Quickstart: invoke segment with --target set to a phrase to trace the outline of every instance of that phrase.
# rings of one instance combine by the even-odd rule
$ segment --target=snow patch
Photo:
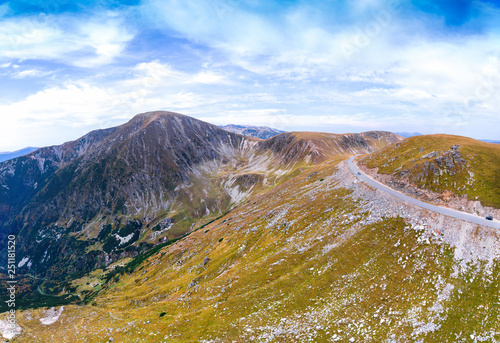
[[[55,323],[59,318],[63,311],[64,307],[63,305],[58,311],[53,307],[45,312],[45,316],[44,318],[40,318],[40,322],[44,325],[49,325]]]
[[[119,246],[120,245],[122,245],[126,243],[131,240],[134,235],[134,233],[130,233],[130,234],[124,237],[122,237],[117,234],[115,234],[115,236],[120,242]]]
[[[237,204],[244,200],[249,194],[250,193],[244,192],[245,191],[240,192],[239,187],[239,185],[234,186],[236,187],[230,188],[226,188],[226,190],[228,194],[231,198],[231,203]]]
[[[29,257],[25,257],[18,263],[18,267],[20,268],[24,266],[29,260]]]
[[[3,337],[4,338],[9,340],[20,334],[22,330],[20,326],[16,322],[12,324],[9,323],[8,320],[2,321],[4,320],[0,320],[0,331]]]

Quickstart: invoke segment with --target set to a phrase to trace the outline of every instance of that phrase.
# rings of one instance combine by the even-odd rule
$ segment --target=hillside
[[[340,157],[335,157],[246,202],[215,221],[181,239],[133,260],[123,261],[124,267],[98,271],[74,283],[72,287],[93,292],[96,296],[85,305],[21,311],[18,316],[22,330],[15,342],[51,342],[55,336],[59,342],[126,342],[130,341],[167,342],[441,342],[499,341],[498,307],[500,235],[495,231],[444,217],[403,204],[356,181]]]
[[[302,133],[282,134],[268,140],[262,140],[225,131],[214,125],[173,112],[150,112],[137,115],[127,123],[117,127],[93,132],[75,141],[58,146],[39,149],[25,156],[0,164],[0,180],[3,186],[0,195],[2,246],[4,251],[8,234],[17,234],[18,273],[37,277],[27,279],[19,300],[23,306],[32,306],[35,302],[32,293],[56,295],[72,281],[96,269],[105,267],[121,259],[134,257],[158,244],[182,237],[218,218],[253,196],[275,187],[330,157],[350,153],[368,153],[399,139],[394,134],[375,132],[342,135]]]
[[[447,204],[453,207],[464,209],[483,215],[494,209],[500,209],[500,145],[487,143],[465,137],[446,135],[428,135],[412,137],[360,159],[360,163],[369,168],[373,168],[383,182],[392,186],[428,200]],[[480,201],[480,204],[469,204],[465,201],[474,202]],[[482,209],[480,205],[492,208],[492,210]]]
[[[375,151],[392,143],[400,141],[399,137],[389,132],[375,131],[371,131],[359,134],[339,134],[312,132],[299,132],[283,133],[264,141],[258,142],[256,148],[262,151],[270,150],[278,157],[280,162],[285,164],[292,163],[302,160],[316,164],[333,157],[343,155],[356,154],[362,151],[369,153]]]

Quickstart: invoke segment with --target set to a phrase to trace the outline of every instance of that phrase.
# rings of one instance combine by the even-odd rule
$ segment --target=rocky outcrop
[[[439,205],[443,205],[448,207],[482,216],[492,215],[497,218],[500,217],[500,209],[484,206],[478,201],[471,200],[466,196],[460,196],[450,191],[437,192],[417,186],[417,183],[422,182],[430,178],[435,180],[439,177],[445,175],[453,176],[461,172],[465,172],[469,175],[473,173],[468,170],[468,163],[463,157],[460,151],[460,145],[452,145],[449,149],[440,154],[437,150],[422,156],[414,161],[431,159],[433,160],[423,162],[423,166],[418,173],[413,174],[407,169],[400,167],[396,168],[392,174],[384,174],[378,173],[379,168],[368,168],[362,164],[358,165],[363,171],[379,181],[395,189],[417,198]],[[398,156],[387,161],[382,167],[386,167],[390,163],[397,160]]]

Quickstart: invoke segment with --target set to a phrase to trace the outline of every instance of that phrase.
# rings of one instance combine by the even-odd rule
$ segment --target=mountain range
[[[264,126],[237,125],[233,124],[228,125],[220,126],[224,130],[243,135],[263,139],[267,139],[277,135],[286,132],[277,129],[271,128]]]
[[[498,145],[447,135],[422,135],[404,139],[390,132],[374,131],[357,134],[336,134],[312,132],[285,132],[263,139],[243,135],[173,112],[151,112],[140,114],[121,126],[92,132],[75,141],[42,149],[0,164],[2,244],[5,248],[8,234],[17,234],[18,305],[16,342],[88,342],[434,342],[499,341],[498,299],[500,262],[500,233],[491,227],[475,224],[407,203],[366,184],[345,163],[353,154],[360,169],[392,188],[421,199],[483,216],[488,211],[500,216],[497,189],[500,152]],[[5,331],[5,318],[0,318],[0,332],[9,340],[15,336]]]
[[[19,256],[26,262],[19,267],[22,271],[55,280],[67,280],[123,257],[134,256],[161,242],[177,238],[203,224],[205,219],[219,216],[259,191],[278,185],[296,172],[337,155],[370,152],[400,139],[387,131],[340,135],[321,133],[283,133],[266,140],[235,134],[208,123],[176,113],[166,112],[151,112],[138,115],[127,123],[117,127],[94,131],[76,140],[62,145],[43,148],[0,164],[0,221],[3,244],[9,234],[18,235]]]
[[[31,147],[27,147],[22,149],[11,152],[0,152],[0,162],[2,162],[19,157],[27,154],[38,149],[38,148]]]

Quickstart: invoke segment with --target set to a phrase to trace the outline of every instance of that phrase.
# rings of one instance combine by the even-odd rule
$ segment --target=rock
[[[453,169],[455,166],[453,162],[453,160],[451,156],[450,155],[446,155],[445,158],[445,163],[447,168],[449,169]]]
[[[458,144],[456,145],[452,145],[451,148],[453,150],[458,151],[459,148],[460,150],[460,145]]]
[[[173,222],[172,218],[168,217],[166,218],[165,218],[159,222],[158,221],[158,226],[159,224],[161,230],[162,230],[174,223]]]
[[[429,159],[434,157],[438,155],[438,151],[434,151],[432,152],[422,156],[422,158],[426,158]]]
[[[440,169],[433,163],[429,163],[429,168],[433,173],[435,175],[439,175],[440,171]]]
[[[211,259],[207,256],[206,256],[203,261],[202,264],[202,266],[205,266]]]
[[[419,151],[419,153],[422,153],[424,150],[424,148],[420,148]]]
[[[312,173],[305,178],[308,179],[309,179],[314,176],[318,174],[318,172],[314,172]]]

